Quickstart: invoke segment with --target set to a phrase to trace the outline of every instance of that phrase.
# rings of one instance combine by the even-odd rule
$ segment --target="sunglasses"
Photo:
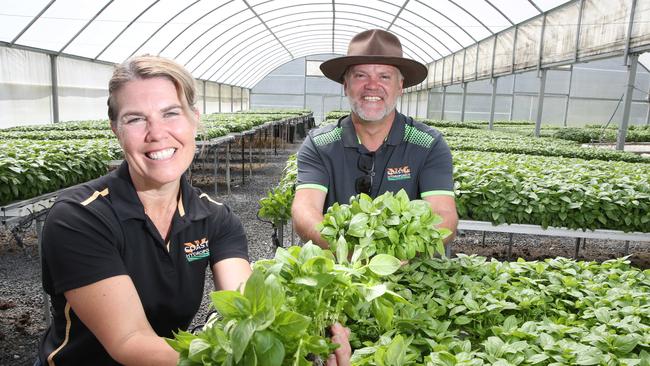
[[[370,194],[372,187],[374,172],[374,154],[370,153],[365,154],[360,154],[358,160],[358,168],[366,174],[356,179],[355,184],[356,193],[360,194],[361,193]]]

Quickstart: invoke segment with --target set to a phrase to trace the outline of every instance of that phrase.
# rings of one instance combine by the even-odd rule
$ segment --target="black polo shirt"
[[[389,191],[396,193],[401,189],[405,190],[411,200],[433,195],[446,195],[453,196],[453,169],[451,152],[440,132],[433,128],[397,112],[391,128],[385,142],[373,154],[374,167],[370,173],[373,177],[370,196],[375,197]],[[350,116],[340,118],[337,124],[332,124],[311,131],[299,149],[297,158],[298,174],[296,189],[307,188],[319,189],[327,193],[323,213],[335,202],[348,203],[350,198],[358,193],[355,186],[357,178],[367,174],[359,168],[359,155],[371,154],[359,141]]]
[[[58,197],[47,217],[42,236],[42,264],[43,286],[51,298],[53,309],[53,321],[42,339],[39,351],[40,361],[47,366],[49,358],[57,365],[116,365],[102,346],[71,309],[64,296],[65,291],[81,287],[116,275],[129,275],[135,285],[149,322],[157,334],[163,337],[173,337],[172,332],[189,326],[201,303],[207,266],[227,258],[248,258],[246,237],[242,224],[227,206],[217,202],[190,185],[183,176],[177,211],[174,215],[168,241],[164,242],[153,223],[146,215],[133,185],[125,162],[116,171],[97,179],[71,188]],[[118,317],[121,309],[115,309],[115,313]]]

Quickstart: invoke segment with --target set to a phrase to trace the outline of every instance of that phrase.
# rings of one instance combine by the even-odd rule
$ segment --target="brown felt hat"
[[[380,29],[372,29],[360,33],[354,36],[349,44],[347,56],[340,57],[331,59],[324,62],[320,65],[320,69],[326,77],[336,82],[343,83],[343,77],[345,72],[349,66],[361,64],[383,64],[395,66],[399,69],[404,77],[403,87],[406,88],[418,84],[424,80],[428,74],[427,67],[421,63],[410,59],[404,58],[401,44],[398,38],[391,33]]]

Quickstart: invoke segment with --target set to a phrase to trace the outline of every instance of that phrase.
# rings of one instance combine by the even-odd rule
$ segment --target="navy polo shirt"
[[[181,178],[181,186],[177,210],[173,216],[171,230],[166,242],[160,235],[153,223],[146,215],[131,180],[126,161],[118,169],[98,179],[70,188],[58,197],[47,217],[42,236],[42,264],[43,286],[51,298],[53,309],[53,321],[42,339],[39,351],[40,361],[46,365],[50,359],[57,365],[117,365],[94,336],[78,318],[64,297],[64,292],[119,275],[129,275],[138,293],[148,320],[157,334],[163,337],[173,337],[172,332],[188,328],[202,301],[207,266],[227,258],[242,258],[248,260],[247,241],[242,224],[229,208],[190,186],[185,177]],[[115,309],[115,313],[118,317],[121,309]]]
[[[433,195],[446,195],[453,196],[453,169],[451,152],[441,133],[435,129],[397,112],[391,128],[385,142],[373,154],[374,167],[370,173],[373,177],[370,197],[375,197],[389,191],[396,193],[401,189],[405,190],[411,200]],[[323,213],[334,203],[348,203],[351,197],[357,194],[355,183],[358,177],[368,174],[359,168],[359,155],[370,153],[358,140],[350,115],[340,118],[337,124],[331,124],[311,131],[299,149],[297,157],[298,175],[296,189],[307,188],[315,188],[327,193]]]

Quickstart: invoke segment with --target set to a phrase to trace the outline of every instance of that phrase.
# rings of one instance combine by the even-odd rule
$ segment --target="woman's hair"
[[[107,101],[108,109],[108,116],[113,126],[117,121],[117,107],[114,95],[117,92],[127,83],[134,80],[161,77],[168,79],[174,84],[178,97],[187,113],[194,109],[196,94],[196,89],[194,79],[190,73],[182,66],[174,61],[162,57],[149,55],[144,55],[131,58],[116,67],[109,82],[109,96]]]

